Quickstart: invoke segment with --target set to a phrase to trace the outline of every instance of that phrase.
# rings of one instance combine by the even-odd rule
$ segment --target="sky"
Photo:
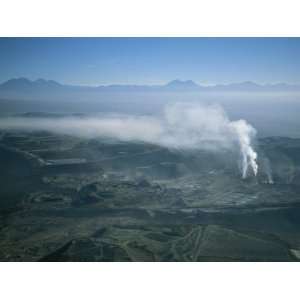
[[[200,84],[226,84],[235,82],[252,81],[259,83],[274,83],[283,82],[300,84],[300,38],[0,38],[0,83],[12,78],[23,77],[33,80],[40,78],[51,79],[66,84],[94,85],[107,84],[162,84],[175,79],[192,80]]]

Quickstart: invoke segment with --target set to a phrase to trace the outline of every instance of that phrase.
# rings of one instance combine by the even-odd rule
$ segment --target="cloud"
[[[246,177],[249,165],[255,174],[257,173],[256,154],[252,147],[251,143],[256,133],[255,129],[244,120],[230,121],[222,107],[215,105],[205,106],[197,104],[192,104],[176,103],[165,108],[163,113],[159,116],[151,117],[145,116],[111,115],[107,115],[100,118],[92,117],[86,117],[82,118],[74,117],[52,118],[4,118],[0,120],[0,128],[14,130],[45,130],[57,133],[60,133],[89,138],[104,137],[114,138],[123,141],[138,141],[160,145],[165,147],[185,150],[200,149],[204,149],[212,151],[218,151],[226,149],[236,149],[238,146],[242,155],[243,173],[243,177]]]

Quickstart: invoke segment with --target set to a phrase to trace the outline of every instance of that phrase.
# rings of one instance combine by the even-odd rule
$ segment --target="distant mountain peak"
[[[0,85],[2,88],[7,89],[17,90],[20,89],[25,89],[46,88],[51,88],[61,86],[61,84],[53,80],[47,80],[40,78],[36,80],[33,81],[28,79],[24,77],[21,77],[17,78],[13,78],[8,80]]]
[[[28,83],[32,82],[30,80],[24,77],[21,77],[17,78],[13,78],[6,81],[5,83],[10,83],[21,82],[25,83],[24,82]]]
[[[60,86],[61,84],[53,80],[47,80],[40,78],[34,81],[31,82],[34,83],[41,85],[47,86],[47,85],[52,87],[55,86]]]
[[[9,88],[7,89],[14,88],[25,88],[30,86],[31,82],[31,81],[26,78],[22,77],[18,78],[13,78],[8,80],[1,85],[4,88]]]
[[[182,80],[176,79],[171,81],[166,84],[167,87],[178,88],[198,88],[199,86],[194,81],[190,80]]]

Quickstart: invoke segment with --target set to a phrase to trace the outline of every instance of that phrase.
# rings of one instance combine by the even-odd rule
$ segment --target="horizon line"
[[[198,82],[192,79],[178,79],[178,78],[159,83],[99,83],[91,84],[93,83],[88,84],[82,83],[67,83],[59,81],[52,79],[46,79],[41,77],[34,79],[30,79],[24,76],[18,77],[12,77],[0,83],[0,85],[12,80],[19,80],[23,79],[34,83],[40,81],[53,82],[57,83],[61,85],[70,86],[93,87],[97,87],[122,86],[164,86],[177,81],[181,83],[187,83],[189,82],[196,85],[200,87],[229,86],[227,85],[238,84],[249,83],[261,86],[275,85],[279,85],[281,84],[293,86],[294,85],[300,85],[300,83],[294,83],[281,81],[279,82],[265,82],[261,83],[256,81],[248,80],[240,81],[225,83],[211,83],[203,82],[205,83]]]

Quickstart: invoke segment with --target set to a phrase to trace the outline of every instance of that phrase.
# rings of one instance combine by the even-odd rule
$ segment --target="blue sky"
[[[116,83],[127,84],[157,84],[164,83],[173,79],[191,79],[198,83],[207,84],[253,81],[260,83],[274,83],[279,82],[300,83],[300,38],[0,38],[0,82],[17,77],[26,77],[33,80],[38,78],[53,79],[62,83],[92,85]]]

